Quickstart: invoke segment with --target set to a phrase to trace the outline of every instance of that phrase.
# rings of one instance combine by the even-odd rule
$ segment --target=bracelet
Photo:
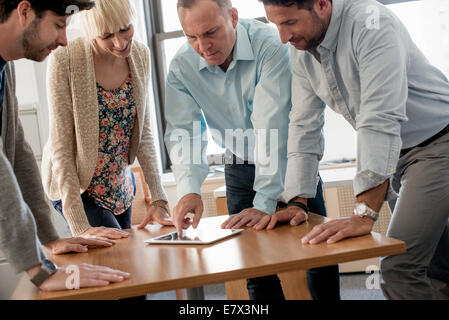
[[[168,206],[167,208],[167,203],[163,200],[158,200],[156,201],[155,201],[151,203],[150,202],[150,206],[153,206],[165,209],[167,213],[169,213]]]
[[[307,215],[309,211],[309,210],[308,206],[301,202],[292,202],[287,204],[287,207],[291,207],[293,206],[298,207],[304,210]]]

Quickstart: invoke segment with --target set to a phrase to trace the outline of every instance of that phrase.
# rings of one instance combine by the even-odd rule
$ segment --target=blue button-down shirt
[[[1,136],[2,124],[2,114],[4,98],[6,82],[5,75],[5,70],[7,62],[1,57],[0,58],[0,134]]]
[[[241,159],[255,162],[256,172],[254,187],[256,194],[253,204],[254,208],[270,214],[274,213],[277,201],[284,188],[288,123],[288,115],[291,109],[291,73],[289,48],[281,43],[276,30],[265,24],[254,20],[241,20],[236,27],[237,38],[232,61],[226,73],[220,67],[210,65],[194,51],[187,42],[179,51],[172,61],[166,83],[166,110],[167,128],[165,139],[173,165],[173,170],[177,182],[178,198],[190,193],[201,194],[201,186],[208,173],[208,166],[204,156],[207,143],[205,121],[210,129],[215,142],[233,153]],[[181,143],[178,136],[185,136]]]
[[[308,198],[313,197],[316,189],[316,173],[324,148],[323,132],[325,104],[341,115],[357,130],[357,174],[354,181],[354,191],[356,195],[377,186],[392,176],[395,171],[401,150],[417,145],[440,131],[449,124],[449,84],[445,76],[427,60],[414,43],[404,25],[389,9],[372,0],[347,1],[343,0],[334,0],[331,21],[324,40],[317,48],[318,60],[313,54],[292,48],[292,70],[293,74],[292,95],[293,104],[290,122],[288,150],[289,158],[287,170],[286,189],[283,198],[287,200],[299,195]],[[395,196],[390,187],[389,196]]]

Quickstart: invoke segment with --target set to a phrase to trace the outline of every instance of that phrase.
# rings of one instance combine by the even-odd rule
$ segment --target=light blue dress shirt
[[[357,174],[354,180],[354,191],[356,195],[380,185],[395,172],[401,149],[406,149],[417,145],[436,134],[449,124],[449,84],[445,76],[427,60],[414,43],[404,25],[389,9],[375,1],[369,0],[350,1],[344,0],[334,0],[331,21],[324,40],[317,48],[318,60],[312,53],[298,50],[292,47],[292,97],[293,105],[290,120],[288,150],[289,158],[283,197],[286,201],[296,196],[310,198],[315,196],[318,163],[324,153],[324,139],[322,134],[325,104],[341,115],[357,130]],[[390,187],[388,198],[396,196]]]
[[[214,141],[219,145],[229,150],[241,159],[255,162],[256,172],[254,187],[256,194],[253,204],[254,208],[269,214],[274,213],[278,199],[284,188],[286,164],[286,151],[289,114],[291,107],[291,66],[288,46],[282,44],[275,29],[256,20],[240,20],[236,28],[237,38],[231,63],[226,73],[218,66],[212,66],[199,56],[187,42],[172,60],[166,82],[166,105],[165,114],[167,122],[165,141],[173,164],[172,168],[176,179],[179,198],[191,193],[201,194],[201,186],[208,173],[208,167],[205,155],[207,140],[205,123],[211,130]],[[267,157],[254,157],[256,150]],[[245,141],[244,147],[240,144]]]

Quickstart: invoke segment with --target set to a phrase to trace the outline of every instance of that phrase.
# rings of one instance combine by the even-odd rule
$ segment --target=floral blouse
[[[112,212],[116,215],[120,215],[131,207],[134,196],[134,189],[131,175],[129,167],[129,152],[131,136],[136,116],[136,106],[133,94],[131,79],[131,74],[126,80],[120,88],[113,90],[107,90],[97,83],[97,88],[99,107],[99,146],[97,163],[94,175],[87,191],[89,196],[93,197],[96,204]]]

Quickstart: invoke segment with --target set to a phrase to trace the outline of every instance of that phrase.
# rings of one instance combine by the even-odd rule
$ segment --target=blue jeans
[[[95,203],[94,199],[85,192],[81,196],[84,208],[89,224],[93,227],[103,227],[121,229],[130,229],[132,225],[132,205],[128,210],[123,213],[119,215],[114,215],[111,211],[104,208]],[[56,211],[58,211],[65,219],[62,208],[62,200],[52,201],[51,202]],[[135,178],[131,171],[131,175],[134,189],[134,196],[136,193],[136,187]]]
[[[95,203],[94,199],[85,192],[81,196],[84,208],[89,224],[93,227],[102,227],[122,229],[131,229],[132,206],[126,211],[122,214],[118,215],[114,215],[111,211],[104,208]],[[58,201],[53,201],[51,202],[54,208],[65,218],[63,212],[62,207],[62,203],[59,199]]]
[[[246,162],[243,164],[229,164],[225,165],[226,192],[228,211],[230,215],[240,213],[242,210],[253,207],[253,200],[256,194],[253,188],[255,176],[255,166]],[[307,280],[308,286],[312,299],[317,300],[340,300],[340,293],[339,272],[338,265],[312,269],[307,270]],[[280,281],[277,275],[272,275],[251,279],[247,279],[247,289],[251,300],[285,300]],[[315,199],[308,199],[308,206],[311,212],[325,216],[326,212],[322,188],[321,178],[317,188],[317,193]]]

